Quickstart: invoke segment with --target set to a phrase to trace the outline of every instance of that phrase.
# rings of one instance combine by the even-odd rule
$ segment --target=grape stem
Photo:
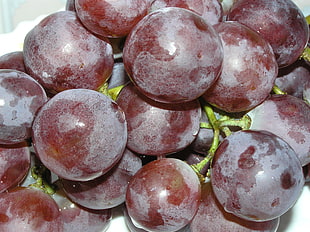
[[[277,94],[283,95],[288,94],[282,90],[276,85],[274,85],[272,91],[276,94]]]
[[[300,57],[300,58],[305,60],[306,61],[310,62],[310,49],[309,44],[304,50]]]
[[[56,186],[55,186],[47,181],[47,179],[50,179],[50,172],[45,166],[41,165],[36,165],[31,168],[31,173],[32,177],[37,181],[34,183],[29,185],[29,187],[33,187],[42,191],[47,194],[52,195],[56,192]]]
[[[246,113],[242,118],[238,119],[232,118],[226,115],[217,118],[212,107],[208,104],[204,104],[203,109],[207,116],[209,121],[209,123],[202,122],[201,124],[202,128],[207,128],[211,129],[212,128],[214,132],[213,139],[211,146],[209,149],[208,153],[204,159],[200,162],[196,164],[191,165],[201,181],[204,182],[205,178],[201,173],[205,166],[211,164],[216,151],[220,143],[220,133],[223,132],[227,138],[232,132],[228,127],[238,127],[244,130],[249,129],[251,125],[251,119]],[[206,176],[209,177],[210,175],[210,168]]]

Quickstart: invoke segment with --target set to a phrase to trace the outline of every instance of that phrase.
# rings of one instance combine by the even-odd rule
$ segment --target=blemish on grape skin
[[[255,148],[254,146],[250,146],[241,154],[239,159],[238,162],[238,167],[242,169],[249,169],[255,166],[255,162],[256,163],[252,156],[255,152]]]
[[[288,189],[295,185],[296,181],[291,175],[288,171],[285,171],[285,172],[281,174],[281,187],[284,189]]]

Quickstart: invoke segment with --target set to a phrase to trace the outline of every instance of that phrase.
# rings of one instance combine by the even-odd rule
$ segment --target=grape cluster
[[[112,217],[112,210],[120,206],[129,231],[173,232],[240,231],[277,231],[281,216],[294,206],[310,177],[310,71],[308,45],[309,39],[309,26],[300,9],[290,0],[246,0],[230,1],[206,0],[128,0],[112,1],[68,0],[65,10],[48,15],[28,32],[24,40],[23,50],[5,54],[0,59],[0,231],[83,231],[100,232],[108,230]]]

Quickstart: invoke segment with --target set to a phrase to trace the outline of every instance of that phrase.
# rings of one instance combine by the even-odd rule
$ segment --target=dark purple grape
[[[221,69],[223,54],[222,44],[218,35],[211,25],[205,22],[202,17],[188,10],[176,7],[166,7],[153,12],[144,17],[134,28],[130,33],[126,40],[123,52],[123,57],[125,68],[131,79],[143,94],[154,100],[167,103],[187,102],[196,99],[204,93],[216,80]]]
[[[47,100],[46,94],[42,86],[30,76],[23,72],[11,69],[0,69],[0,144],[13,144],[22,142],[31,137],[31,126],[38,110]]]
[[[216,197],[225,210],[235,215],[250,221],[268,221],[279,217],[288,211],[295,203],[300,195],[304,185],[304,177],[301,164],[294,150],[283,140],[279,137],[269,132],[263,131],[243,130],[234,133],[224,139],[217,149],[212,163],[211,174],[211,183]]]
[[[191,232],[214,232],[218,231],[245,232],[276,232],[279,224],[279,218],[264,222],[255,222],[246,220],[229,213],[225,211],[214,195],[210,182],[207,182],[202,185],[201,195],[202,193],[201,201],[197,213],[192,221],[190,225]]]
[[[36,231],[45,232],[63,232],[63,220],[60,213],[59,209],[55,201],[51,197],[40,190],[28,188],[18,188],[13,191],[0,194],[0,231],[6,232],[13,231],[32,232]]]
[[[150,2],[149,0],[120,0],[116,1],[104,0],[99,0],[95,1],[91,0],[75,0],[75,6],[78,17],[85,26],[87,28],[94,33],[106,37],[121,37],[126,36],[137,23],[147,14]]]
[[[14,51],[16,52],[11,52],[0,56],[0,69],[12,69],[17,70],[22,72],[26,72],[25,66],[24,63],[24,59],[23,52],[21,51]]]
[[[156,0],[152,2],[150,11],[154,11],[165,7],[178,7],[193,11],[194,12],[201,16],[209,23],[212,25],[214,25],[222,21],[223,17],[223,9],[221,4],[219,0]]]
[[[200,105],[198,101],[194,101],[181,104],[167,104],[156,102],[142,95],[132,83],[123,88],[118,97],[117,102],[125,113],[128,126],[128,136],[127,147],[138,154],[147,155],[155,155],[160,156],[176,152],[182,150],[189,145],[195,138],[198,132],[200,123],[201,111]]]
[[[268,41],[272,47],[276,57],[279,67],[287,66],[295,62],[302,53],[308,41],[309,35],[309,30],[308,25],[302,12],[292,0],[239,0],[232,6],[227,16],[227,20],[237,21],[246,25],[253,29],[262,35],[262,37]]]
[[[224,50],[223,69],[218,79],[211,88],[206,91],[203,97],[207,102],[226,112],[239,112],[246,111],[253,108],[265,100],[268,96],[274,85],[278,72],[278,66],[271,47],[260,35],[251,29],[237,22],[223,22],[214,26],[221,38]]]
[[[71,89],[57,94],[52,98],[42,107],[33,123],[33,143],[36,153],[44,165],[53,172],[62,178],[77,181],[86,181],[97,178],[111,169],[121,158],[127,142],[127,127],[124,114],[118,105],[107,96],[95,91],[86,89]]]
[[[128,184],[133,175],[142,167],[142,162],[140,158],[135,155],[130,151],[126,149],[120,162],[111,170],[109,172],[94,180],[88,181],[79,182],[75,181],[71,181],[63,179],[62,182],[64,190],[68,197],[74,202],[78,204],[87,208],[96,210],[107,209],[115,207],[125,202],[125,196]]]
[[[70,11],[61,11],[49,15],[41,21],[31,30],[27,34],[24,41],[24,60],[27,71],[30,75],[41,83],[43,87],[52,92],[59,92],[67,89],[78,88],[83,88],[97,90],[100,86],[104,84],[111,74],[114,61],[112,47],[108,41],[97,37],[87,30],[81,23],[74,12]]]
[[[310,162],[310,106],[299,98],[289,95],[272,95],[261,104],[249,112],[248,113],[252,121],[250,128],[256,130],[265,130],[277,135],[286,141],[295,151],[302,165],[303,166]]]
[[[198,177],[191,167],[183,161],[172,158],[164,158],[149,163],[142,167],[131,180],[128,187],[126,197],[126,204],[129,215],[136,227],[149,231],[176,231],[187,225],[192,219],[196,213],[198,208],[200,197],[200,183]]]
[[[1,145],[0,148],[0,192],[2,192],[15,187],[23,181],[27,174],[30,167],[30,150],[25,142],[15,145]]]

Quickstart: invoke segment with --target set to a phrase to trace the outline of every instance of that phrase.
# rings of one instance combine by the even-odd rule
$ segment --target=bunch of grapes
[[[28,32],[24,40],[23,50],[5,54],[0,59],[0,231],[83,231],[100,232],[108,230],[112,217],[112,210],[121,206],[128,229],[132,232],[146,231],[157,232],[189,231],[193,232],[220,231],[276,231],[279,225],[280,217],[293,207],[310,177],[310,106],[309,25],[301,10],[290,0],[242,0],[234,1],[202,0],[148,0],[114,1],[68,0],[65,10],[48,15]]]

